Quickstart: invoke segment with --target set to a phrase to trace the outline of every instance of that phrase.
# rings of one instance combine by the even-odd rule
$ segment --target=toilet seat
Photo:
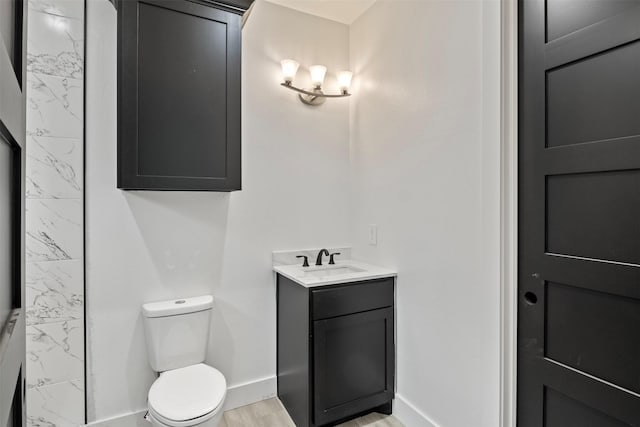
[[[165,418],[160,415],[151,408],[149,408],[149,414],[150,418],[155,420],[163,426],[174,427],[188,427],[201,425],[212,418],[216,415],[217,411],[215,411],[202,417],[197,418],[189,420],[181,421],[176,421]]]
[[[179,427],[196,425],[204,422],[216,415],[221,408],[226,396],[226,381],[223,375],[216,369],[204,364],[194,365],[164,372],[152,385],[148,396],[149,410],[152,416],[165,425],[173,427]]]

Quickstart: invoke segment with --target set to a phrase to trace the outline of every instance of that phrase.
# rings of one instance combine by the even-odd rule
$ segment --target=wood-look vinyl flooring
[[[235,409],[225,412],[219,427],[296,427],[281,403],[278,398],[273,398]],[[367,415],[340,425],[337,427],[405,427],[393,417],[376,413],[372,413]]]

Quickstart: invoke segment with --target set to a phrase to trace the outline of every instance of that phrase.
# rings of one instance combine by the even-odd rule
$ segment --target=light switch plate
[[[378,234],[378,228],[376,224],[370,224],[369,227],[369,234],[368,232],[369,238],[369,245],[377,246]]]

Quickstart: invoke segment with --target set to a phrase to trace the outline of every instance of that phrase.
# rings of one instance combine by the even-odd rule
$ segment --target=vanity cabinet
[[[232,191],[241,189],[241,14],[252,2],[248,0],[119,0],[118,5],[118,166],[117,187],[126,190],[155,190]]]
[[[277,354],[278,396],[298,427],[315,427],[333,425],[365,413],[375,411],[390,414],[395,382],[394,307],[394,278],[389,278],[308,288],[278,274],[277,279],[277,331],[278,335]]]

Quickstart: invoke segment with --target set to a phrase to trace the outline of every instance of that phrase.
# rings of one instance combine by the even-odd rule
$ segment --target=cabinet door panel
[[[241,17],[235,13],[187,1],[168,0],[120,1],[119,16],[119,82],[118,187],[123,189],[231,191],[240,189],[240,97]]]
[[[195,16],[151,4],[139,3],[138,74],[145,77],[138,80],[138,171],[140,175],[153,176],[202,178],[225,178],[226,172],[226,77],[227,23],[199,16]]]
[[[385,308],[351,315],[316,321],[314,323],[314,421],[316,425],[324,425],[389,402],[393,398],[394,386],[394,347],[393,308]]]

